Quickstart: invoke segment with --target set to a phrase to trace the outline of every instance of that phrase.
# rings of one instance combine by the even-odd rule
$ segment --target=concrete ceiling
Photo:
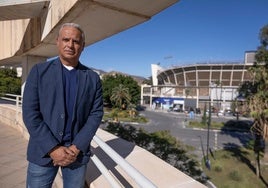
[[[65,22],[74,22],[80,24],[84,30],[86,35],[86,46],[90,45],[137,25],[149,20],[153,16],[177,2],[179,0],[100,0],[92,1],[90,0],[78,0],[69,12],[65,14],[58,24],[49,31],[49,33],[42,37],[39,44],[26,52],[18,53],[16,57],[11,57],[5,60],[11,62],[16,62],[20,59],[19,56],[24,55],[30,55],[52,57],[57,55],[55,40],[57,35],[57,32],[61,24]],[[3,2],[11,2],[9,3],[0,4],[0,20],[20,19],[38,17],[42,10],[47,7],[49,1],[33,0],[21,0],[25,3],[14,6],[15,0],[11,0]],[[22,2],[18,0],[15,2]]]
[[[40,14],[47,1],[41,0],[2,0],[0,3],[0,21],[10,20],[23,19],[32,18],[40,16]]]

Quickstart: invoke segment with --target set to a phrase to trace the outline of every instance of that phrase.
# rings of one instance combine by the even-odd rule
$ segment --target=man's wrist
[[[54,147],[48,152],[49,157],[50,155],[50,154],[58,148],[60,147],[58,145]]]

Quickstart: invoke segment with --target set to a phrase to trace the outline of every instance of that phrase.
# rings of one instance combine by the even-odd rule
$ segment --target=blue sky
[[[84,50],[80,60],[87,66],[106,71],[118,71],[134,75],[146,77],[151,76],[151,64],[159,64],[164,67],[175,66],[204,62],[227,61],[243,61],[245,51],[249,51],[256,50],[260,43],[258,38],[260,30],[263,26],[268,24],[268,15],[267,11],[268,5],[268,0],[182,0],[156,15],[146,22],[89,46]]]

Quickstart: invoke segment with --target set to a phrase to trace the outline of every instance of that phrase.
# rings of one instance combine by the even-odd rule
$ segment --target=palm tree
[[[259,47],[255,56],[255,60],[256,60],[254,64],[249,71],[252,73],[253,78],[251,83],[243,86],[243,87],[248,89],[249,91],[245,92],[247,100],[248,106],[251,112],[251,115],[255,120],[253,125],[251,129],[256,136],[255,141],[255,151],[259,157],[259,151],[264,148],[264,159],[263,157],[264,164],[268,164],[268,91],[268,49],[268,24],[262,28],[260,32],[260,36],[261,46]],[[258,156],[257,161],[256,171],[258,176],[262,175],[258,166],[260,163]],[[265,142],[264,146],[261,146],[259,141],[261,138]]]
[[[119,86],[113,88],[112,90],[112,94],[110,98],[110,100],[116,105],[114,106],[121,108],[119,109],[124,109],[126,104],[129,104],[131,100],[131,97],[129,93],[129,89],[122,84],[117,85]]]

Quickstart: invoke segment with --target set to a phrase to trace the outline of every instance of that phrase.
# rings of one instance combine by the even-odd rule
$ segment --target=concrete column
[[[22,82],[21,95],[23,95],[24,88],[25,82],[30,71],[33,66],[38,63],[46,61],[48,58],[49,57],[34,56],[26,55],[28,56],[23,56],[22,59]]]
[[[140,105],[143,105],[144,101],[143,103],[143,90],[145,86],[143,85],[141,85],[141,92],[140,101]]]

